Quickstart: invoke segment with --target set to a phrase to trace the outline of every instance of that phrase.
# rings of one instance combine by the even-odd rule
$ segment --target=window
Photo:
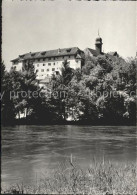
[[[42,65],[45,66],[45,64]]]
[[[40,61],[40,59],[37,60]]]
[[[70,49],[65,50],[68,52],[69,52],[72,50]]]
[[[45,55],[47,53],[45,52],[41,52],[42,55]]]
[[[44,69],[41,69],[41,72],[44,72]]]
[[[37,64],[37,67],[39,67],[39,64]]]
[[[36,69],[36,73],[37,72],[40,70]]]
[[[46,70],[49,71],[49,69]]]
[[[48,63],[49,66],[51,66],[51,63]]]
[[[55,71],[55,68],[52,68],[52,71]]]
[[[44,61],[45,61],[44,57],[43,60]]]
[[[55,65],[55,63],[52,64]]]
[[[51,58],[47,58],[50,60],[51,60]]]

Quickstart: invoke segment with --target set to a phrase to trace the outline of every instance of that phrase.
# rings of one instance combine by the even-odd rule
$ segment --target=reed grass
[[[86,170],[81,168],[77,163],[71,160],[66,162],[59,165],[57,169],[52,171],[49,176],[41,176],[38,182],[37,180],[34,185],[29,186],[21,184],[16,184],[12,186],[8,189],[2,190],[2,193],[11,194],[80,194],[103,195],[137,195],[136,186],[136,167],[135,163],[128,163],[124,164],[108,162],[93,162]]]

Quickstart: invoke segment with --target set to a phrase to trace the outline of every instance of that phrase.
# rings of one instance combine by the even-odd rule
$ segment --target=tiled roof
[[[100,54],[105,55],[109,57],[113,58],[113,57],[118,55],[116,51],[114,52],[105,53],[103,52]],[[91,53],[93,56],[97,57],[98,56],[98,52],[97,54],[96,50],[89,48],[87,48]]]
[[[17,61],[21,58],[17,58],[13,60],[11,61]]]
[[[117,55],[117,54],[116,50],[115,52],[108,52],[108,54],[113,56]]]
[[[89,48],[87,48],[91,53],[93,56],[98,56],[98,54],[96,50]],[[103,52],[100,54],[105,54]]]
[[[83,52],[77,47],[71,47],[73,48],[69,48],[59,49],[46,51],[38,52],[28,53],[21,55],[19,55],[19,57],[13,60],[12,61],[12,62],[17,61],[20,59],[24,60],[31,59],[41,58],[52,57],[64,56],[75,55],[80,52],[81,53]]]

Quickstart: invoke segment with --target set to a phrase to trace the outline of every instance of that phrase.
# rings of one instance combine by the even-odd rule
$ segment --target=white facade
[[[46,60],[48,59],[43,60],[41,58],[38,62],[38,60],[35,60],[33,63],[35,68],[35,72],[37,72],[37,79],[45,79],[46,77],[50,77],[54,74],[61,73],[61,69],[63,66],[64,59],[63,57],[57,57],[57,59],[51,58],[51,60]],[[66,57],[64,58],[68,60],[66,61],[68,62],[70,67],[74,69],[79,68],[81,68],[81,60],[79,59],[74,59],[74,57],[72,56],[68,57],[70,58]]]
[[[22,71],[23,63],[23,61],[19,61],[21,62],[17,62],[12,65],[13,68],[17,71]]]
[[[70,68],[76,69],[82,67],[82,65],[84,58],[84,52],[77,47],[71,47],[73,48],[68,48],[58,49],[40,52],[31,52],[21,55],[19,55],[19,57],[11,61],[14,68],[18,71],[22,71],[23,66],[25,63],[32,62],[34,66],[34,71],[35,71],[37,75],[37,79],[41,81],[51,77],[53,74],[58,75],[56,74],[61,74],[61,70],[64,62],[66,59],[69,64]]]
[[[63,67],[63,63],[66,58],[68,63],[70,67],[74,69],[81,68],[81,59],[77,59],[73,56],[65,56],[63,57],[51,57],[50,60],[47,58],[33,59],[33,63],[35,70],[36,73],[37,71],[37,78],[38,80],[42,80],[48,77],[50,77],[54,74],[58,74],[59,72],[61,75],[61,68]],[[24,62],[22,61],[18,62],[14,62],[12,66],[17,70],[15,71],[22,71],[22,69]]]

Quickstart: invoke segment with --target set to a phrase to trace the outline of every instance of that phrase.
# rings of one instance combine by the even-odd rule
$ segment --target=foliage
[[[4,63],[2,66],[1,73],[2,75],[2,89],[5,93],[2,103],[2,112],[3,120],[6,120],[11,117],[11,119],[20,114],[26,112],[26,117],[33,121],[37,121],[40,123],[56,122],[57,123],[68,120],[79,121],[79,123],[98,124],[135,124],[136,118],[136,85],[137,87],[136,78],[136,59],[130,58],[125,60],[120,57],[112,57],[106,55],[95,57],[85,56],[85,65],[80,69],[73,70],[69,65],[69,63],[66,59],[62,65],[61,74],[52,76],[51,81],[48,86],[51,93],[49,98],[43,89],[39,87],[32,62],[24,64],[23,71],[19,72],[12,70],[9,73],[5,71]],[[12,89],[14,92],[23,91],[35,91],[42,94],[42,97],[38,96],[37,98],[33,97],[23,97],[20,95],[16,98],[9,100],[9,94]]]
[[[74,160],[74,162],[70,160],[70,161],[66,160],[65,163],[61,163],[58,167],[49,174],[51,176],[45,175],[46,176],[41,175],[40,180],[35,182],[31,185],[22,184],[18,183],[11,186],[7,189],[2,189],[2,194],[82,194],[102,195],[113,194],[122,194],[122,195],[126,194],[135,195],[136,193],[136,167],[135,163],[129,163],[103,162],[97,162],[96,160],[90,164],[90,165],[87,169],[83,169],[80,167],[78,162]]]

